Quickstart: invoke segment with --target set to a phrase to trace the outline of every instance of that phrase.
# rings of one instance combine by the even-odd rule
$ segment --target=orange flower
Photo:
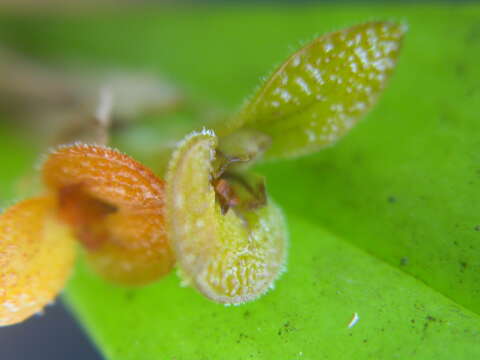
[[[43,181],[47,188],[47,194],[41,198],[28,199],[6,210],[0,217],[0,325],[7,325],[19,322],[39,311],[56,297],[63,287],[73,266],[74,261],[74,237],[85,247],[89,262],[105,278],[122,284],[137,285],[148,283],[168,273],[174,264],[174,259],[167,240],[164,223],[164,182],[149,169],[126,155],[106,147],[79,144],[60,148],[49,155],[42,167]]]

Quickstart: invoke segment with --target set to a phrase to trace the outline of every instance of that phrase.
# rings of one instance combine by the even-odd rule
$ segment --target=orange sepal
[[[0,217],[0,326],[15,324],[22,321],[34,314],[41,311],[47,304],[51,303],[63,288],[74,265],[75,244],[74,239],[69,228],[57,220],[54,209],[55,202],[52,198],[44,197],[25,200],[7,209]]]

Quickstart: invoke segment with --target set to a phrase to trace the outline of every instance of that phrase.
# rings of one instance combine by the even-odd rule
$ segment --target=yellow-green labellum
[[[270,288],[283,269],[286,256],[287,233],[284,218],[280,209],[270,199],[261,207],[239,210],[234,207],[223,213],[213,183],[215,170],[213,165],[216,157],[217,138],[213,132],[205,130],[188,136],[179,145],[172,157],[167,175],[166,212],[169,239],[176,255],[181,274],[186,282],[199,290],[203,295],[216,302],[227,304],[239,304],[258,298]]]
[[[250,133],[259,132],[270,138],[271,145],[264,154],[265,159],[278,158],[286,158],[310,153],[332,144],[353,127],[362,116],[372,108],[378,96],[382,91],[396,64],[406,26],[387,22],[371,22],[321,36],[292,55],[276,70],[245,105],[237,116],[226,126],[221,143],[221,150],[231,148],[234,142],[237,156],[246,151],[239,151],[239,133]]]

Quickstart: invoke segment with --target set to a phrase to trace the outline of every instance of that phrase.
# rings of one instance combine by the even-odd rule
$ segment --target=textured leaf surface
[[[260,131],[271,138],[271,145],[265,154],[266,158],[290,157],[310,153],[332,144],[355,125],[358,120],[371,108],[392,72],[399,53],[402,37],[406,29],[405,25],[382,22],[374,22],[360,25],[322,36],[292,55],[266,82],[246,105],[230,125],[230,131],[246,128]],[[236,135],[233,141],[238,141]]]
[[[34,54],[53,58],[82,59],[126,65],[158,67],[196,94],[233,107],[254,88],[261,76],[292,52],[288,46],[311,36],[372,19],[408,20],[409,30],[396,72],[376,109],[335,147],[304,159],[258,167],[267,177],[268,190],[286,211],[291,237],[288,271],[278,282],[276,289],[258,301],[244,306],[225,308],[205,300],[191,289],[181,289],[174,274],[154,285],[134,291],[107,285],[81,264],[69,288],[68,297],[74,309],[107,356],[112,359],[164,358],[169,359],[329,359],[470,359],[480,357],[480,298],[479,227],[480,201],[478,105],[480,101],[478,60],[480,46],[478,6],[424,6],[409,7],[314,7],[278,10],[245,8],[177,14],[173,11],[157,15],[150,11],[125,15],[65,17],[57,20],[2,21],[0,38],[17,43]],[[346,328],[355,311],[360,319],[352,329]]]

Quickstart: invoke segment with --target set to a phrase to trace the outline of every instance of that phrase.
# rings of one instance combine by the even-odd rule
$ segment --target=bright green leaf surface
[[[190,288],[179,288],[179,278],[173,275],[156,284],[137,291],[122,289],[105,283],[83,266],[79,268],[70,286],[68,298],[109,359],[126,360],[151,359],[188,360],[193,359],[228,360],[260,359],[312,359],[471,359],[480,356],[480,318],[455,304],[418,281],[391,267],[295,216],[289,216],[292,241],[287,272],[276,284],[276,288],[259,300],[242,306],[228,307],[210,302]],[[359,322],[349,330],[348,325],[355,311],[359,317]]]
[[[109,358],[114,359],[367,359],[471,359],[480,357],[480,230],[480,152],[479,90],[480,69],[477,63],[480,55],[479,6],[427,6],[421,7],[333,7],[281,9],[231,9],[157,13],[153,11],[112,15],[78,15],[50,21],[46,18],[2,21],[0,38],[20,45],[31,53],[57,60],[82,58],[86,61],[152,68],[169,76],[198,98],[211,99],[227,106],[238,105],[258,82],[258,78],[293,51],[287,46],[317,34],[377,18],[408,22],[410,26],[397,70],[375,110],[335,147],[304,159],[265,165],[256,169],[267,175],[269,192],[286,211],[291,235],[289,270],[278,282],[276,289],[256,302],[239,307],[224,308],[200,297],[194,290],[178,288],[178,279],[173,275],[155,285],[134,291],[116,288],[104,283],[80,265],[67,294],[76,312]],[[355,311],[361,318],[351,330],[346,327]]]
[[[34,152],[26,145],[27,141],[18,134],[12,134],[7,127],[0,125],[0,139],[1,149],[7,151],[0,151],[0,162],[1,166],[0,175],[0,209],[13,204],[15,200],[19,200],[19,192],[28,192],[30,185],[26,179],[20,179],[18,178],[32,172],[31,166],[35,159]],[[1,125],[2,118],[0,118]]]

